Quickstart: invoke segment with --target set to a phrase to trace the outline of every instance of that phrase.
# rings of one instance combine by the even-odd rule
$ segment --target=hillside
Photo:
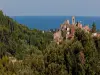
[[[59,45],[54,42],[53,39],[53,33],[51,32],[45,32],[43,33],[42,31],[34,29],[30,29],[27,27],[23,25],[18,23],[9,17],[5,15],[4,15],[2,11],[0,11],[0,74],[3,75],[100,75],[100,38],[98,37],[91,37],[91,33],[87,33],[81,29],[80,28],[76,29],[74,39],[65,41],[65,40],[60,44]]]

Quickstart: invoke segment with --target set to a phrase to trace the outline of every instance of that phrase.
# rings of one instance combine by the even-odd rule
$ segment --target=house
[[[60,29],[59,31],[56,31],[53,36],[54,36],[54,41],[58,44],[60,44],[62,41],[62,37]]]
[[[92,37],[100,37],[100,33],[92,33]]]
[[[88,25],[84,26],[83,28],[86,32],[90,32],[91,29],[90,29]]]
[[[92,33],[92,37],[96,37],[97,35],[97,33]]]
[[[66,39],[70,39],[74,37],[75,30],[75,26],[74,25],[70,25],[70,26],[67,31],[66,38]]]
[[[82,29],[82,24],[79,22],[78,21],[76,25],[77,27]]]
[[[97,37],[100,37],[100,33],[97,33]]]

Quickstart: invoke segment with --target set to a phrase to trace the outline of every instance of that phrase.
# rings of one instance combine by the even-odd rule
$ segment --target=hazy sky
[[[0,0],[0,9],[3,10],[4,13],[10,16],[23,16],[28,15],[26,16],[37,15],[49,15],[49,16],[53,15],[57,15],[62,16],[60,15],[70,16],[74,16],[72,15],[77,16],[100,16],[100,0]]]

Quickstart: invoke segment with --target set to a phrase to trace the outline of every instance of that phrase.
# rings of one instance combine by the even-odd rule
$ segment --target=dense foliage
[[[51,32],[43,32],[39,30],[33,29],[33,30],[26,27],[26,26],[19,24],[12,19],[5,15],[4,16],[1,10],[0,12],[0,75],[100,75],[100,38],[97,37],[93,38],[92,38],[90,33],[84,32],[84,30],[78,29],[76,29],[75,36],[73,40],[71,40],[63,41],[62,44],[58,45],[54,42],[52,41],[53,39],[53,33]]]
[[[96,26],[95,22],[93,22],[92,27],[92,32],[95,33],[96,31]]]

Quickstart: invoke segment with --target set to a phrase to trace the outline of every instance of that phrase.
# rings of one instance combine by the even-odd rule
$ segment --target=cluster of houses
[[[61,25],[59,29],[57,29],[59,30],[54,33],[54,40],[57,44],[61,43],[63,39],[62,35],[62,31],[65,32],[65,37],[66,41],[68,39],[73,39],[74,37],[74,35],[76,28],[80,28],[88,33],[92,30],[89,28],[89,25],[81,26],[83,25],[79,22],[75,23],[75,17],[73,15],[72,20],[72,24],[69,23],[69,20],[67,20],[62,24]],[[92,33],[92,36],[100,36],[100,34],[94,33]]]

